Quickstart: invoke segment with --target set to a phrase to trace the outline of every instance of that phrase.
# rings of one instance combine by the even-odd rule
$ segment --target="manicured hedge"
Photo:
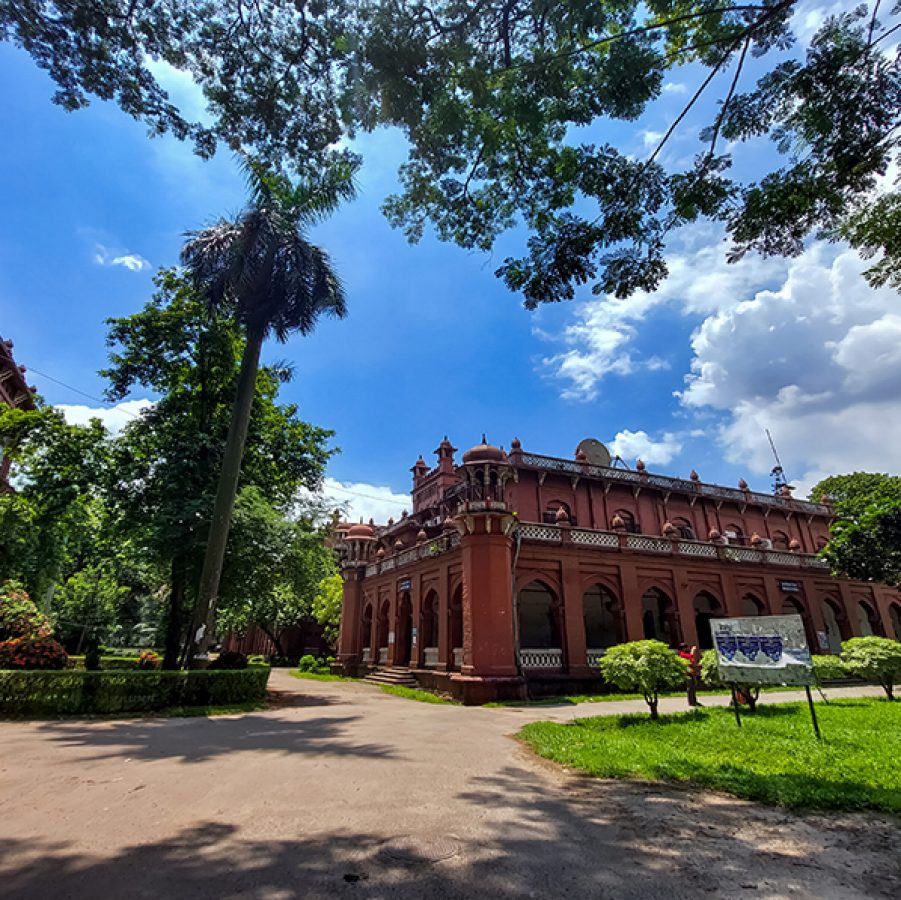
[[[0,715],[59,715],[157,711],[172,707],[228,706],[261,701],[265,695],[270,670],[269,666],[252,666],[243,670],[164,671],[156,670],[86,671],[75,670],[53,671],[0,671]]]
[[[136,656],[107,656],[105,655],[101,657],[100,666],[101,670],[136,670],[140,659]],[[85,663],[85,659],[84,655],[74,656],[69,655],[69,659],[68,668],[75,669],[84,669]]]

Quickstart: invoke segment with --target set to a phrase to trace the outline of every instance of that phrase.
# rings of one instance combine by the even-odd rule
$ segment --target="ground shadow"
[[[66,747],[83,747],[93,751],[89,758],[98,759],[121,757],[136,759],[176,758],[187,763],[202,762],[221,755],[249,751],[281,752],[287,754],[325,754],[339,757],[396,758],[396,751],[389,746],[353,742],[351,725],[361,717],[353,715],[305,719],[283,718],[277,712],[206,718],[133,720],[110,722],[60,721],[42,724],[39,731],[50,740]]]

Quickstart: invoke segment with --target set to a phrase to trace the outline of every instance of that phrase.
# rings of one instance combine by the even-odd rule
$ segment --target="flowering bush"
[[[66,667],[68,657],[63,647],[53,639],[46,636],[32,639],[11,640],[0,642],[0,669],[58,670]]]
[[[161,665],[161,659],[154,651],[146,650],[140,653],[137,664],[137,668],[144,670],[150,670],[159,669]]]
[[[52,632],[49,621],[45,615],[40,612],[21,585],[13,581],[6,581],[0,585],[0,641],[7,641],[23,638],[39,638],[48,637]]]

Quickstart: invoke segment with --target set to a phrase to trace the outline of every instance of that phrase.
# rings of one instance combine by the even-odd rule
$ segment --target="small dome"
[[[695,482],[699,481],[699,475],[695,469],[692,469],[690,473],[690,479]]]
[[[347,539],[355,539],[370,540],[374,538],[374,530],[372,526],[361,522],[351,526],[347,533]]]
[[[462,458],[463,464],[472,463],[501,463],[506,462],[506,455],[502,449],[488,444],[484,434],[483,434],[481,443],[469,449],[463,454]]]
[[[677,535],[677,530],[673,523],[668,520],[664,523],[662,528],[662,532],[664,536],[671,537]]]
[[[721,533],[715,528],[711,528],[708,533],[708,540],[715,542],[721,540]]]
[[[748,490],[748,483],[744,478],[740,478],[738,485],[739,488],[744,491]]]
[[[511,443],[511,450],[520,450],[522,446],[520,441],[518,437],[514,437]]]
[[[377,558],[380,559],[384,558],[386,554],[384,548],[380,547],[377,552],[376,555]]]
[[[615,514],[611,520],[611,527],[615,530],[623,530],[625,527],[625,523],[623,518],[619,514]]]
[[[441,527],[445,530],[450,530],[455,528],[453,520],[449,515],[444,520]]]
[[[797,538],[793,538],[789,544],[789,549],[793,551],[797,551],[801,549],[801,542]]]
[[[394,549],[395,551],[399,551],[403,549],[404,545],[402,541],[398,538],[395,542],[394,545]]]
[[[579,462],[587,462],[588,460],[587,454],[580,448],[576,451],[575,459]]]
[[[428,539],[428,535],[424,529],[420,529],[416,537],[417,542],[423,542]]]
[[[557,523],[569,522],[569,516],[566,510],[562,505],[557,510],[555,515],[555,519]]]
[[[646,465],[642,459],[638,459],[636,462],[636,470],[643,473],[646,469]]]
[[[752,546],[758,546],[763,543],[761,536],[755,532],[751,534],[750,542]]]

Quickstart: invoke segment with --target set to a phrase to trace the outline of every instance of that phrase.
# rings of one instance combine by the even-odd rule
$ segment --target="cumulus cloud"
[[[684,83],[674,82],[666,82],[662,89],[664,93],[680,95],[687,93],[687,87]]]
[[[145,398],[124,401],[111,407],[92,407],[84,405],[56,404],[55,408],[62,412],[67,422],[73,425],[86,425],[93,419],[99,419],[110,434],[117,434],[128,422],[133,420],[140,415],[143,410],[150,408],[154,405],[153,401]]]
[[[398,493],[388,486],[371,484],[363,482],[345,482],[328,476],[324,481],[321,495],[327,503],[341,509],[344,517],[349,521],[367,521],[371,518],[378,524],[384,524],[390,518],[398,519],[404,509],[410,511],[412,507],[411,495]]]
[[[682,449],[682,443],[675,434],[667,432],[658,440],[654,440],[645,430],[634,431],[625,430],[618,433],[609,444],[612,453],[627,461],[643,460],[647,464],[667,465]]]
[[[96,264],[105,267],[120,266],[132,271],[139,272],[151,267],[150,262],[138,254],[127,253],[117,254],[101,244],[96,244],[93,259]]]

